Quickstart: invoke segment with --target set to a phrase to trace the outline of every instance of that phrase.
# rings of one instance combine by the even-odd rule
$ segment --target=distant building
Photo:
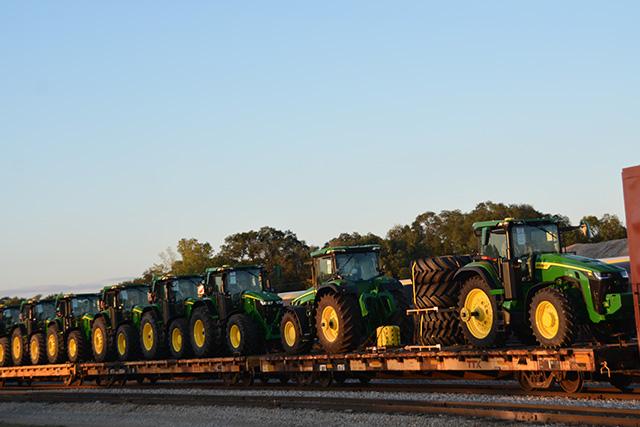
[[[601,259],[608,258],[627,257],[628,253],[627,238],[623,239],[619,239],[595,243],[577,243],[567,247],[567,252],[572,252],[578,255],[590,258]]]

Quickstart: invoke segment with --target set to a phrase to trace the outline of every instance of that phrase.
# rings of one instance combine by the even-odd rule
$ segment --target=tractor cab
[[[115,329],[119,324],[125,321],[131,320],[134,308],[148,305],[148,285],[144,284],[127,284],[123,285],[113,285],[104,288],[98,304],[101,311],[107,312],[111,323],[111,327]]]
[[[56,302],[56,314],[63,322],[63,330],[66,330],[72,327],[74,320],[82,317],[83,315],[88,314],[93,315],[99,311],[99,303],[100,295],[96,293],[87,293],[83,294],[69,294],[59,297]]]
[[[198,289],[202,282],[202,276],[196,275],[186,275],[180,276],[166,275],[153,280],[149,293],[149,302],[157,305],[165,322],[176,317],[187,315],[185,314],[186,301],[195,301],[198,297]]]
[[[51,299],[45,299],[43,300],[30,300],[23,303],[20,309],[20,318],[27,331],[27,335],[30,335],[40,330],[44,329],[44,326],[47,320],[55,317],[55,300]]]
[[[366,245],[362,246],[355,246],[329,247],[314,252],[310,255],[313,259],[313,277],[314,285],[318,287],[325,283],[335,279],[345,280],[351,282],[355,282],[370,281],[383,275],[379,268],[379,255],[380,247],[376,245]]]
[[[4,336],[9,333],[13,326],[19,323],[20,311],[20,305],[7,305],[5,306],[0,306],[0,310],[2,315],[0,322],[0,336]]]

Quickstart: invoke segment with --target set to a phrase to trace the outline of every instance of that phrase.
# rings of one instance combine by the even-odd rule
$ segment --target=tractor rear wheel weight
[[[259,354],[263,347],[262,342],[262,335],[259,326],[246,314],[239,313],[231,316],[227,324],[226,335],[227,346],[232,355],[248,355]]]
[[[8,337],[0,338],[0,367],[5,367],[11,365],[11,355],[10,342]]]
[[[285,352],[292,355],[308,353],[313,343],[312,341],[303,339],[302,325],[300,324],[300,320],[295,312],[291,310],[287,310],[283,315],[280,326],[281,343]]]
[[[26,347],[25,343],[26,339],[21,330],[19,326],[12,331],[10,346],[11,344],[11,354],[13,365],[18,366],[25,365],[27,360],[27,354]]]
[[[112,334],[104,317],[100,317],[94,321],[92,326],[91,341],[91,346],[93,355],[96,362],[100,362],[111,361],[113,358],[113,351]]]
[[[30,361],[32,365],[40,365],[45,363],[46,357],[45,338],[43,333],[38,332],[34,334],[30,337],[29,344],[29,355]]]
[[[148,360],[152,360],[161,357],[163,352],[164,336],[163,332],[158,320],[152,312],[147,312],[142,317],[140,325],[140,345],[143,357]]]
[[[52,364],[61,363],[63,360],[65,355],[64,344],[64,339],[63,335],[59,332],[58,327],[55,323],[49,327],[47,331],[46,342],[46,351],[48,362]]]
[[[461,328],[467,342],[473,346],[483,348],[500,346],[505,341],[505,335],[503,315],[498,296],[491,294],[491,288],[487,282],[479,275],[473,275],[466,280],[462,286],[459,297],[458,306],[461,322]]]
[[[573,344],[576,327],[576,315],[574,307],[567,295],[562,290],[551,287],[547,287],[537,292],[534,296],[531,303],[529,311],[529,316],[530,326],[536,339],[540,345],[546,348],[557,348],[567,346]]]
[[[170,352],[171,358],[176,359],[184,358],[190,355],[191,347],[189,336],[190,336],[186,319],[182,318],[179,318],[172,321],[168,330],[168,347]]]
[[[323,349],[328,353],[344,353],[356,349],[360,344],[362,339],[361,335],[362,321],[359,308],[355,299],[351,296],[343,294],[332,293],[328,293],[321,296],[316,309],[316,334]]]
[[[125,361],[134,360],[139,353],[139,338],[133,326],[129,324],[122,324],[117,328],[115,339],[115,346],[118,360]]]
[[[80,362],[86,360],[90,352],[87,341],[80,330],[74,330],[69,332],[66,343],[67,357],[70,362],[75,363]]]

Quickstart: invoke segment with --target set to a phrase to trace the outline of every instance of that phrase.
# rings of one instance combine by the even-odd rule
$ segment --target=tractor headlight
[[[260,304],[264,306],[265,305],[270,305],[274,302],[270,301],[260,300]]]
[[[609,278],[609,274],[605,272],[593,271],[592,272],[593,276],[597,279],[599,280],[603,280]]]
[[[628,271],[625,269],[623,269],[620,273],[621,277],[625,279],[628,279],[629,277]]]

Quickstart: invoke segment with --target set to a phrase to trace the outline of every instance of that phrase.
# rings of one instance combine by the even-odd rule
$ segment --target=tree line
[[[146,283],[155,275],[168,274],[200,274],[208,267],[230,264],[261,264],[268,270],[272,286],[279,291],[300,290],[310,286],[310,252],[318,248],[309,245],[290,230],[283,231],[266,226],[259,229],[233,234],[226,237],[218,252],[214,251],[210,243],[193,238],[184,238],[179,241],[175,251],[170,248],[160,254],[161,261],[148,268],[135,282]],[[330,246],[372,244],[379,244],[381,248],[381,262],[386,273],[398,278],[410,278],[410,265],[412,260],[422,257],[450,254],[468,254],[477,251],[477,240],[472,231],[472,224],[478,221],[507,218],[532,218],[550,215],[537,210],[528,204],[506,204],[487,201],[478,204],[473,210],[466,212],[459,210],[445,210],[438,213],[429,211],[418,215],[411,224],[393,226],[384,237],[372,233],[360,234],[356,232],[342,233],[327,241],[323,247]],[[584,216],[582,220],[589,223],[594,233],[589,239],[579,233],[567,233],[564,237],[565,244],[606,241],[626,237],[626,229],[616,215],[606,214],[599,218],[592,215]],[[565,216],[556,214],[563,225],[570,225],[569,219]]]

